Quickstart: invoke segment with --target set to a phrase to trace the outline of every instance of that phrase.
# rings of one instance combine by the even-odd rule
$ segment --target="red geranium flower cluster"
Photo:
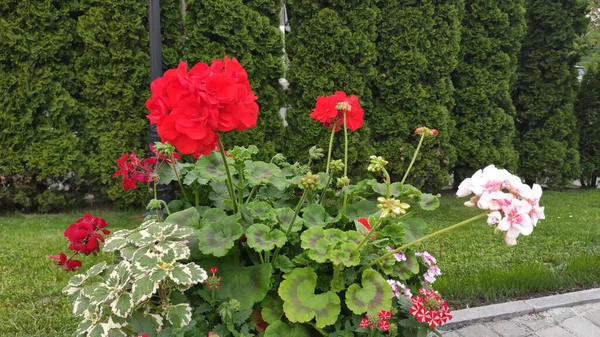
[[[175,146],[182,154],[207,155],[216,148],[219,137],[217,132],[225,132],[235,130],[244,130],[255,127],[257,120],[259,108],[256,102],[257,97],[251,89],[246,72],[236,59],[225,57],[224,61],[215,59],[210,66],[204,63],[197,63],[188,73],[186,62],[181,62],[177,68],[166,71],[164,75],[152,82],[151,87],[152,97],[145,103],[150,112],[147,116],[151,124],[157,124],[157,131],[163,142],[167,142]]]
[[[376,326],[384,332],[389,330],[390,326],[389,320],[391,317],[391,312],[383,310],[378,313],[377,317],[371,317],[367,314],[364,316],[366,317],[361,320],[360,327],[365,329],[370,328],[372,331]]]
[[[410,313],[421,323],[427,323],[431,328],[435,328],[444,324],[452,318],[446,301],[442,300],[436,291],[420,288],[419,293],[423,296],[414,296],[411,300],[413,304],[410,309]]]
[[[99,242],[104,242],[104,238],[102,234],[107,235],[111,232],[104,228],[108,226],[104,218],[94,217],[90,214],[84,214],[84,216],[78,219],[76,223],[72,224],[65,230],[64,235],[69,242],[68,248],[75,253],[69,259],[62,251],[59,256],[50,256],[50,259],[57,260],[59,266],[64,266],[66,271],[74,271],[83,264],[79,261],[72,258],[79,253],[86,255],[99,251]]]
[[[155,156],[147,159],[139,158],[133,151],[129,154],[123,153],[120,159],[117,160],[118,171],[114,173],[113,177],[123,176],[121,184],[123,186],[123,190],[134,189],[137,187],[137,182],[141,182],[146,183],[158,178],[158,176],[154,174],[154,166],[159,160],[168,162],[168,163],[172,162],[166,156],[157,152],[154,146],[150,145],[150,149]],[[180,159],[180,155],[174,152],[174,157],[176,160]]]
[[[222,278],[221,276],[217,277],[216,274],[218,270],[215,266],[211,267],[209,271],[212,275],[208,277],[206,281],[205,282],[207,285],[209,290],[213,289],[217,289],[217,291],[220,287],[220,282]]]
[[[319,96],[317,99],[315,108],[310,115],[310,117],[319,122],[323,123],[324,126],[331,130],[335,124],[335,132],[339,131],[341,126],[344,125],[344,114],[346,114],[346,125],[349,129],[354,131],[358,129],[362,126],[364,112],[358,101],[358,97],[354,95],[347,97],[346,93],[342,91],[336,91],[334,95],[330,96]]]

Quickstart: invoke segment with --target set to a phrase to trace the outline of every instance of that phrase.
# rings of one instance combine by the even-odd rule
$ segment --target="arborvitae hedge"
[[[582,172],[580,178],[583,187],[596,187],[597,178],[600,178],[600,65],[598,64],[588,69],[581,82],[577,96],[574,110],[577,117],[577,128],[579,131],[579,148]]]
[[[80,131],[76,127],[83,114],[73,96],[77,94],[76,76],[72,65],[78,51],[77,40],[74,36],[79,3],[53,0],[41,0],[34,2],[15,0],[3,0],[0,7],[0,94],[0,210],[10,207],[25,208],[37,208],[43,211],[65,206],[70,202],[63,194],[67,189],[73,190],[85,171],[85,161],[81,152]]]
[[[379,74],[375,92],[375,107],[367,116],[372,134],[372,143],[378,154],[385,156],[390,162],[391,173],[397,178],[401,178],[410,162],[419,139],[412,134],[418,126],[426,126],[437,129],[440,133],[437,137],[426,140],[408,181],[417,186],[432,190],[436,190],[449,182],[449,172],[456,157],[454,148],[450,143],[450,134],[453,124],[449,114],[453,104],[453,88],[450,75],[457,65],[457,56],[459,51],[461,11],[464,4],[462,0],[401,1],[381,0],[379,4],[383,18],[378,28],[379,37],[377,44]]]
[[[519,57],[518,78],[513,98],[517,113],[516,121],[517,135],[517,148],[519,152],[519,175],[530,181],[549,179],[548,183],[554,185],[562,185],[579,176],[579,167],[578,140],[575,116],[573,112],[573,102],[575,97],[576,73],[575,65],[579,57],[574,52],[573,40],[585,31],[587,24],[585,3],[577,0],[554,1],[544,0],[528,0],[526,16],[528,28]]]
[[[115,170],[115,161],[122,153],[134,150],[143,155],[142,144],[146,142],[147,128],[145,101],[148,95],[149,78],[148,31],[143,22],[148,7],[139,5],[139,0],[113,0],[111,1],[90,1],[83,15],[78,19],[77,32],[82,41],[83,51],[77,58],[75,66],[80,86],[79,100],[85,112],[85,123],[80,131],[84,154],[88,160],[88,168],[89,182],[93,187],[110,186],[109,195],[113,200],[120,200],[124,198],[130,202],[135,200],[136,192],[124,193],[117,180],[111,177]]]
[[[282,96],[279,80],[283,72],[282,54],[283,45],[276,17],[279,13],[274,9],[279,7],[282,2],[275,0],[250,1],[234,0],[188,0],[184,23],[186,43],[184,58],[191,66],[198,62],[206,62],[226,56],[237,58],[246,70],[252,87],[258,97],[260,111],[257,128],[241,132],[229,132],[222,137],[226,148],[230,148],[236,145],[256,144],[262,152],[258,155],[263,159],[268,159],[279,150],[283,133],[283,122],[278,112],[282,104]]]
[[[287,112],[286,120],[288,124],[285,140],[286,154],[292,159],[306,163],[308,159],[308,149],[315,144],[327,151],[330,132],[308,116],[314,107],[317,96],[331,95],[337,90],[345,91],[348,95],[356,94],[367,116],[372,113],[373,103],[371,88],[373,82],[377,75],[375,64],[377,55],[373,41],[377,38],[376,26],[379,21],[379,11],[373,0],[357,1],[329,1],[291,0],[288,7],[290,18],[291,31],[286,38],[286,49],[290,62],[288,77],[290,88],[289,100],[291,107]],[[364,172],[368,163],[368,157],[372,152],[369,142],[369,126],[366,122],[362,128],[355,132],[349,131],[349,176],[356,176]],[[333,158],[343,160],[343,129],[336,136]]]
[[[457,150],[457,160],[454,170],[455,185],[485,165],[493,164],[514,171],[517,165],[518,155],[514,147],[515,130],[514,121],[515,111],[511,97],[511,82],[516,74],[517,58],[521,45],[521,39],[526,29],[524,16],[525,10],[523,0],[466,0],[462,24],[462,33],[458,66],[452,75],[454,87],[455,106],[452,111],[452,116],[456,124],[456,131],[450,140]]]

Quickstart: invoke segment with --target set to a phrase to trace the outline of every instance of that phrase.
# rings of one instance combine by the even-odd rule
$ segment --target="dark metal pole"
[[[150,77],[151,81],[162,76],[163,72],[162,65],[161,30],[160,13],[160,0],[148,0],[148,13],[149,35],[150,72]],[[168,203],[171,199],[169,185],[159,184],[157,188],[158,198]],[[156,125],[150,125],[148,132],[148,143],[152,144],[161,140],[157,133]]]

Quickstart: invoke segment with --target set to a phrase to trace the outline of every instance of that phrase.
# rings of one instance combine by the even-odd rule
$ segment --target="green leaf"
[[[159,177],[159,184],[169,185],[172,181],[177,181],[177,177],[175,173],[171,164],[165,162],[161,165],[160,166],[158,171]],[[182,167],[178,162],[175,167],[178,171],[178,175]]]
[[[112,313],[117,316],[125,318],[129,315],[134,306],[134,305],[131,293],[124,292],[115,300],[110,305]]]
[[[385,237],[389,238],[394,245],[401,246],[404,242],[404,227],[396,224],[392,223],[383,228],[382,232]]]
[[[276,209],[277,217],[279,221],[280,226],[283,231],[288,231],[287,230],[295,212],[295,211],[288,207],[284,208],[280,208]],[[292,227],[292,232],[297,232],[301,230],[303,226],[303,220],[300,216],[296,216],[294,223]]]
[[[356,266],[360,264],[360,252],[356,251],[357,245],[353,243],[343,243],[340,248],[336,248],[330,252],[330,257],[331,261],[335,264],[342,264],[347,267]]]
[[[123,237],[115,236],[113,235],[105,240],[105,243],[103,248],[103,252],[112,252],[116,250],[119,250],[125,247],[128,243],[127,239]]]
[[[345,241],[347,237],[345,232],[341,230],[336,228],[335,228],[324,230],[325,238],[328,242],[331,248],[332,247],[333,247],[339,243]]]
[[[88,337],[107,337],[108,333],[108,325],[104,324],[96,324],[89,332],[87,336]]]
[[[71,277],[68,282],[68,285],[74,287],[82,285],[83,283],[86,279],[87,278],[86,275],[82,274],[78,274]]]
[[[158,283],[151,281],[149,275],[146,275],[134,281],[132,285],[132,299],[135,305],[149,298],[157,291],[158,287]]]
[[[190,305],[186,303],[181,303],[176,305],[170,305],[167,310],[167,316],[166,314],[167,319],[171,324],[173,326],[177,328],[182,327],[189,325],[191,321],[192,313]]]
[[[332,222],[333,218],[329,216],[324,207],[319,204],[314,203],[306,206],[302,211],[302,217],[304,220],[304,226],[309,227],[318,226],[323,227]]]
[[[404,228],[404,237],[403,244],[407,244],[419,239],[427,235],[428,231],[427,225],[424,221],[420,219],[411,218],[403,221],[401,224]]]
[[[242,226],[238,222],[241,216],[237,215],[226,216],[221,222],[214,222],[206,224],[201,228],[198,235],[199,247],[202,253],[217,256],[217,257],[226,255],[228,251],[232,248],[236,240],[242,236],[243,232]]]
[[[259,153],[259,152],[258,148],[254,145],[248,145],[250,146],[246,147],[235,146],[232,150],[228,151],[229,155],[232,155],[235,160],[241,161],[245,161],[251,159],[252,155]]]
[[[292,324],[284,323],[281,321],[276,321],[271,324],[266,329],[263,337],[283,337],[281,336],[290,337],[311,337],[310,329],[306,325],[300,324]]]
[[[220,288],[216,293],[217,299],[222,300],[237,299],[240,303],[240,309],[249,309],[253,308],[254,304],[263,300],[270,288],[271,284],[272,267],[271,264],[263,264],[248,266],[244,266],[240,265],[240,253],[238,249],[234,248],[223,258],[208,258],[198,263],[202,266],[217,266],[219,270],[219,274],[222,278]],[[207,291],[205,288],[200,291]],[[207,292],[206,295],[211,295]]]
[[[90,308],[90,300],[84,296],[79,296],[73,303],[73,308],[72,312],[74,316],[83,316],[86,311]]]
[[[361,218],[368,218],[372,215],[378,212],[377,204],[368,200],[362,200],[352,204],[347,205],[346,216],[351,220],[357,220]]]
[[[226,216],[227,218],[227,214],[224,210],[217,208],[213,208],[206,210],[203,215],[202,219],[200,222],[200,227],[203,227],[212,223],[221,223]]]
[[[326,262],[329,257],[329,242],[326,240],[323,228],[316,226],[310,228],[302,233],[301,238],[301,247],[306,250],[306,253],[309,258],[317,262],[322,263]]]
[[[273,230],[268,226],[263,224],[254,224],[248,228],[246,232],[248,246],[252,248],[258,252],[274,250],[275,246],[280,247],[284,245],[287,240],[285,234],[281,231],[277,229]]]
[[[317,327],[322,328],[326,326],[335,324],[341,311],[340,299],[335,293],[330,291],[319,294],[315,294],[317,275],[310,266],[305,268],[296,268],[290,273],[283,275],[284,281],[281,282],[278,290],[278,294],[284,301],[283,308],[286,316],[290,322],[308,322],[315,318]],[[389,290],[391,300],[391,288],[386,284]]]
[[[200,220],[199,212],[194,208],[187,208],[187,209],[177,212],[170,214],[164,221],[164,223],[177,225],[181,227],[188,227],[197,228]]]
[[[419,203],[420,207],[424,210],[431,211],[436,209],[439,207],[440,203],[439,199],[440,195],[434,195],[426,193],[421,194],[421,200]]]
[[[227,176],[221,154],[213,150],[209,155],[204,155],[200,157],[196,163],[196,170],[200,177],[210,180],[220,182],[224,182],[227,180]],[[228,163],[233,164],[233,160],[228,159]]]
[[[245,164],[244,175],[250,186],[266,185],[270,184],[281,190],[283,190],[289,186],[289,183],[283,174],[280,168],[274,164],[262,162],[263,161],[247,161]]]
[[[188,284],[192,284],[193,279],[192,278],[192,272],[186,265],[178,264],[174,266],[174,267],[171,271],[170,276],[169,274],[170,277],[175,283],[180,285],[183,284],[187,285]]]
[[[187,186],[191,185],[195,182],[197,182],[201,185],[207,184],[209,180],[202,177],[201,177],[197,170],[191,170],[186,172],[183,180],[183,184]]]
[[[272,324],[280,320],[284,313],[283,310],[283,303],[281,299],[277,296],[273,294],[274,295],[268,296],[261,302],[261,309],[262,307],[261,314],[262,318],[266,323]]]
[[[294,265],[290,259],[287,256],[283,255],[279,255],[273,262],[273,267],[280,270],[284,273],[287,273],[292,271],[294,267]]]
[[[274,209],[269,203],[262,201],[253,201],[244,206],[250,213],[251,217],[256,220],[260,220],[267,225],[272,226],[277,223],[277,214]]]
[[[93,291],[93,292],[90,297],[90,303],[93,305],[99,305],[101,304],[108,299],[111,295],[109,290],[107,286],[103,284],[98,284]]]
[[[209,199],[214,202],[215,206],[222,209],[232,209],[231,204],[231,198],[228,192],[227,187],[225,183],[217,182],[212,182],[208,185],[213,189],[209,194]]]
[[[390,311],[392,304],[392,289],[383,277],[377,271],[370,269],[363,271],[361,283],[362,287],[357,284],[352,284],[348,289],[346,293],[346,305],[352,312],[358,315],[361,315],[365,313],[376,313],[382,310]]]

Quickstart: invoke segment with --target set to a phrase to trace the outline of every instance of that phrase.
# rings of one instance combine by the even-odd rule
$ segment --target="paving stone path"
[[[600,337],[600,302],[587,304],[571,307],[553,309],[536,314],[529,314],[508,319],[496,320],[489,322],[481,323],[477,323],[455,330],[442,332],[443,337]]]

